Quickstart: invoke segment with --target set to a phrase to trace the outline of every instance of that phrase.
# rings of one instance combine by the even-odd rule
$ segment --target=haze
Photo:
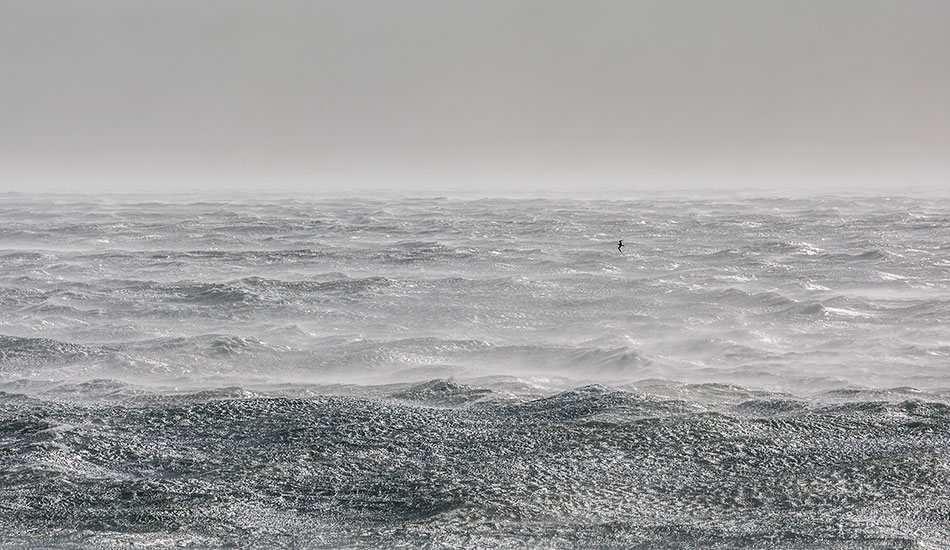
[[[948,183],[950,136],[950,3],[940,0],[604,2],[500,1],[177,1],[91,0],[87,1],[5,2],[0,7],[0,191],[111,192],[282,190],[328,193],[455,192],[634,192],[651,189],[747,188],[790,189],[941,187]]]

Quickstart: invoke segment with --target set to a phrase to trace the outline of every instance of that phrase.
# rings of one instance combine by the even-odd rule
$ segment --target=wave
[[[17,197],[0,207],[0,328],[7,334],[83,344],[99,355],[48,354],[43,364],[62,366],[53,376],[123,377],[126,373],[224,377],[243,385],[250,373],[313,382],[325,375],[346,383],[367,375],[371,381],[418,382],[437,377],[537,374],[583,382],[627,381],[649,376],[766,384],[797,390],[802,380],[816,380],[819,356],[833,384],[937,381],[945,368],[940,346],[920,350],[919,341],[944,342],[946,314],[941,203],[873,199],[779,200],[733,197],[623,201],[493,200],[484,201],[236,198],[232,200],[88,200]],[[23,358],[3,363],[7,375],[40,375]],[[626,238],[629,254],[616,254],[615,239]],[[937,225],[931,231],[911,227],[924,222]],[[85,367],[69,370],[70,360]]]
[[[737,288],[725,288],[721,289],[693,291],[680,293],[683,297],[695,302],[734,306],[746,309],[756,308],[771,309],[786,307],[796,302],[776,291],[762,292],[750,292]]]
[[[942,548],[950,537],[946,511],[950,502],[950,412],[947,251],[947,200],[853,197],[790,200],[731,196],[603,201],[547,200],[387,200],[238,197],[227,200],[34,197],[15,195],[0,203],[0,529],[1,548],[237,547],[366,548],[739,548],[770,545],[797,548]]]
[[[305,399],[263,395],[236,387],[157,398],[143,396],[119,405],[92,402],[0,400],[0,450],[5,496],[19,506],[0,508],[0,529],[6,545],[154,544],[229,546],[329,545],[361,548],[434,545],[465,548],[473,539],[496,547],[543,546],[555,538],[571,548],[705,546],[732,548],[754,546],[764,532],[790,546],[829,548],[936,545],[948,535],[941,506],[947,500],[947,405],[922,402],[840,407],[775,398],[715,410],[684,400],[635,394],[600,385],[584,386],[526,402],[442,406],[425,400],[473,396],[467,386],[437,379],[408,389],[410,400],[328,396]]]
[[[873,249],[862,252],[853,254],[841,253],[825,254],[820,257],[825,260],[848,262],[869,262],[882,261],[888,259],[888,254],[884,251],[877,249]]]
[[[163,285],[151,290],[158,290],[167,296],[166,300],[183,302],[203,306],[222,306],[248,304],[259,301],[259,296],[238,285],[226,283],[205,283],[183,282],[173,285]]]
[[[284,294],[291,299],[299,299],[301,295],[314,294],[353,296],[368,292],[375,292],[398,286],[398,281],[380,276],[358,278],[344,277],[321,281],[288,281],[258,277],[245,278],[236,282],[241,286],[262,293],[278,292]]]
[[[392,398],[400,400],[434,406],[451,406],[468,405],[482,401],[493,396],[493,392],[489,389],[466,385],[443,379],[438,379],[414,385],[409,388],[392,394]]]
[[[597,384],[580,387],[559,393],[553,396],[509,406],[503,414],[534,415],[561,421],[586,419],[612,423],[701,411],[706,409],[700,405],[683,400],[669,399],[645,395],[637,395],[603,385]]]
[[[65,363],[95,357],[104,357],[112,353],[116,349],[105,346],[77,344],[46,338],[30,338],[0,335],[0,367],[7,371],[19,365],[36,366],[57,363]]]
[[[390,372],[394,367],[410,368],[422,366],[449,366],[469,374],[482,375],[491,374],[546,373],[582,377],[623,377],[644,369],[651,361],[635,350],[623,347],[611,349],[536,345],[496,345],[486,341],[470,340],[450,340],[435,338],[412,338],[395,341],[363,341],[347,344],[335,350],[348,368],[367,369],[371,372],[387,366]]]
[[[473,250],[468,248],[456,248],[447,246],[437,242],[423,241],[402,241],[382,248],[370,254],[370,259],[379,260],[397,265],[411,264],[419,262],[429,262],[441,260],[456,260],[470,258],[473,254]]]

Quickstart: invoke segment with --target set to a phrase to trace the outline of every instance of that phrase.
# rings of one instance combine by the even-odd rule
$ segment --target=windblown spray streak
[[[242,198],[234,201],[51,198],[5,195],[0,210],[0,547],[126,547],[131,544],[185,547],[522,547],[869,548],[942,547],[950,540],[950,203],[903,198],[648,200],[629,202],[404,199],[393,201]]]

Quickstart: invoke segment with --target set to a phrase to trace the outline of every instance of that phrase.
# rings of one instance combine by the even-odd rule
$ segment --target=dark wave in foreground
[[[0,393],[0,547],[120,548],[151,544],[167,547],[372,548],[394,547],[527,548],[891,548],[936,547],[950,539],[950,407],[944,402],[916,398],[911,390],[840,392],[809,400],[715,385],[683,386],[656,384],[668,394],[732,396],[716,405],[688,398],[588,386],[533,400],[510,402],[488,389],[435,379],[421,384],[387,388],[380,397],[262,395],[235,388],[172,396],[133,391],[122,383],[103,381],[48,389],[45,394]],[[100,400],[75,400],[76,393],[95,394]]]

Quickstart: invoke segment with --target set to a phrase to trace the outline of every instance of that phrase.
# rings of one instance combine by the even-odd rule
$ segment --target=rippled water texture
[[[950,201],[861,197],[613,201],[408,199],[385,201],[254,197],[198,199],[46,197],[0,194],[0,548],[252,547],[665,548],[947,548],[950,539]]]

